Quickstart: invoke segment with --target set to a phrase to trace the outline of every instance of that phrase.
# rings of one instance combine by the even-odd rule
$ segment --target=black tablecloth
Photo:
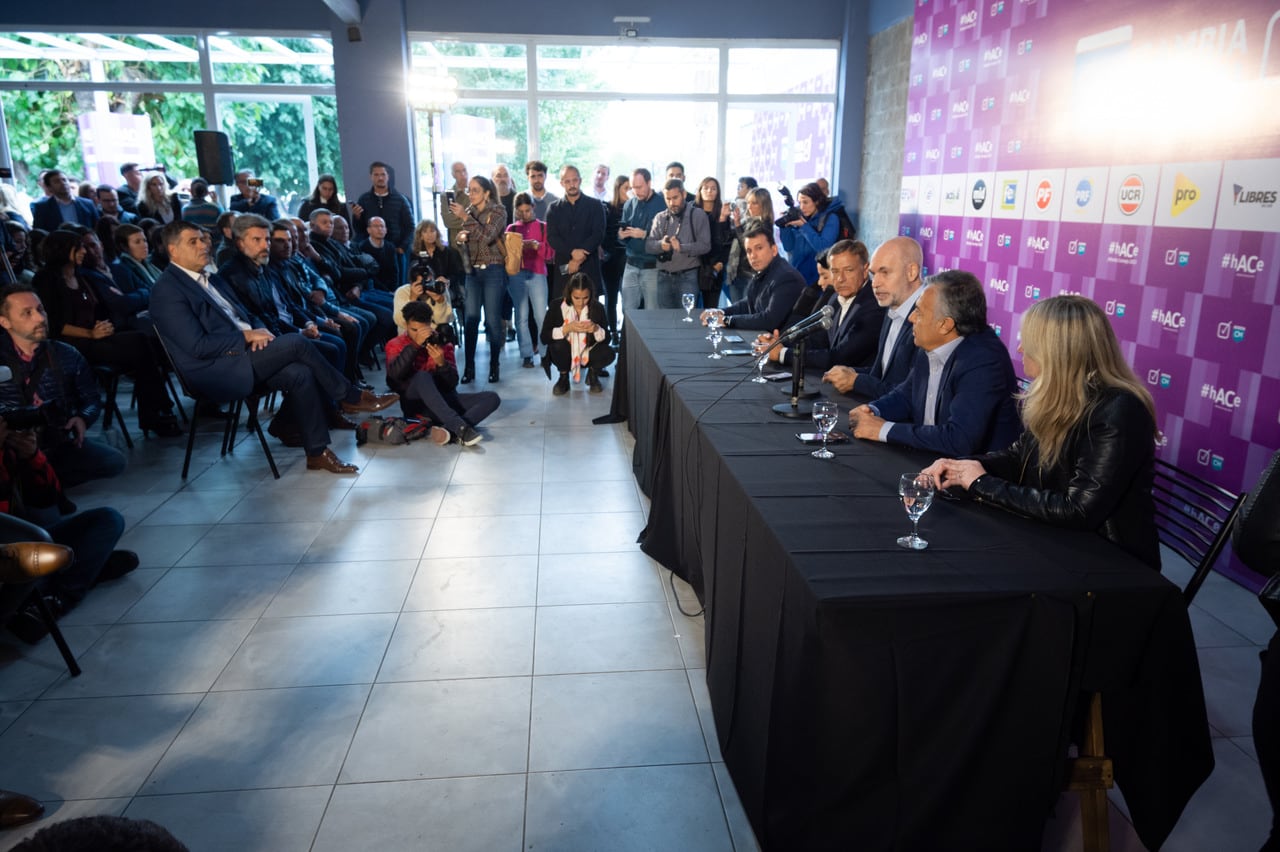
[[[913,554],[894,543],[911,529],[896,492],[899,473],[921,469],[932,457],[863,441],[838,445],[836,461],[814,460],[793,433],[813,430],[811,422],[784,420],[769,409],[784,398],[778,385],[737,384],[750,370],[749,358],[712,362],[700,327],[679,323],[679,311],[643,311],[630,314],[618,401],[636,437],[636,476],[653,503],[641,547],[692,584],[706,604],[707,679],[722,752],[761,844],[765,849],[1034,850],[1062,783],[1063,761],[1083,695],[1102,691],[1107,748],[1141,839],[1158,848],[1213,765],[1202,687],[1186,608],[1175,586],[1093,533],[1062,530],[968,502],[936,500],[919,527],[930,548]]]

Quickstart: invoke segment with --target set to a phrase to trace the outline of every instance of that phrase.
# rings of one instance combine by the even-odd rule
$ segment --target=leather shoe
[[[329,411],[327,421],[328,428],[334,430],[349,430],[353,431],[358,428],[357,424],[348,419],[336,410]]]
[[[368,413],[380,411],[394,404],[399,401],[399,395],[395,393],[376,395],[370,391],[362,390],[359,401],[353,403],[341,402],[340,409],[345,413]]]
[[[308,470],[323,470],[334,473],[344,474],[357,473],[359,467],[344,462],[335,455],[331,449],[326,448],[319,456],[308,455],[306,459],[306,466]]]
[[[0,582],[11,583],[25,583],[60,570],[70,564],[74,558],[74,553],[71,548],[57,544],[35,541],[31,542],[19,542],[0,546]]]
[[[34,821],[42,816],[44,812],[44,806],[36,800],[23,794],[5,790],[0,790],[0,828],[11,828]]]
[[[268,433],[279,440],[285,447],[303,447],[303,440],[301,434],[298,430],[290,428],[282,424],[283,422],[277,417],[273,417],[267,429]]]

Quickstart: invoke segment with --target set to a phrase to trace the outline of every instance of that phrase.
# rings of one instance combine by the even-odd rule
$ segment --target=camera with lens
[[[46,403],[40,406],[24,406],[6,410],[0,413],[7,428],[14,431],[22,431],[52,427],[54,423],[54,405]]]
[[[790,191],[788,187],[780,183],[778,189],[779,193],[782,197],[786,205],[786,209],[782,215],[775,220],[775,226],[781,228],[786,226],[790,223],[801,219],[802,215],[797,207]]]
[[[260,178],[249,178],[245,180],[248,187],[261,189],[264,185],[264,181]]]
[[[426,252],[418,252],[408,272],[410,281],[420,278],[425,291],[443,294],[446,289],[446,282],[436,280],[436,276],[430,260],[430,254]]]

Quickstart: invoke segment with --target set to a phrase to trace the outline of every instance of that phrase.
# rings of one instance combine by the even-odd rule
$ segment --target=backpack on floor
[[[356,430],[357,445],[362,446],[368,442],[398,445],[422,438],[430,432],[430,423],[424,420],[410,418],[371,416],[360,423]]]

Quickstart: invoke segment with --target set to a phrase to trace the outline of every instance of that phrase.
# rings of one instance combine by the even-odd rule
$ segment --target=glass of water
[[[724,357],[719,353],[718,348],[723,336],[723,330],[719,323],[717,322],[710,324],[710,335],[713,348],[713,352],[707,357],[713,359],[720,359]]]
[[[811,453],[814,458],[829,459],[834,458],[835,454],[831,452],[827,446],[827,440],[830,433],[837,423],[838,417],[838,405],[834,402],[823,400],[813,402],[812,411],[812,418],[822,438],[822,445],[820,449]]]
[[[712,308],[706,310],[707,318],[708,333],[705,339],[712,340],[712,330],[718,328],[722,327],[724,319],[724,311],[717,308]]]
[[[935,484],[932,475],[923,473],[905,473],[900,476],[899,493],[905,509],[913,524],[912,535],[897,538],[897,544],[905,549],[922,550],[928,547],[928,542],[918,536],[918,521],[931,505],[935,490]]]
[[[686,316],[682,321],[692,323],[691,312],[696,303],[696,295],[693,293],[682,293],[682,305],[686,312]]]

